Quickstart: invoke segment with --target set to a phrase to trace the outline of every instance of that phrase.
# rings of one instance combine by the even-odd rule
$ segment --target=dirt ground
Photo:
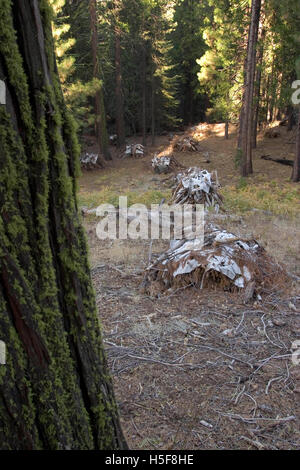
[[[151,160],[155,153],[162,154],[172,152],[178,161],[187,166],[203,166],[203,153],[209,152],[210,163],[205,164],[207,170],[218,170],[220,179],[223,186],[235,183],[240,179],[239,172],[235,166],[235,160],[237,133],[236,126],[230,125],[229,140],[224,140],[224,124],[201,124],[187,130],[185,134],[194,136],[201,144],[201,152],[183,152],[171,151],[170,139],[173,135],[156,136],[155,146],[151,146],[151,137],[148,137],[146,157],[141,159],[117,159],[118,152],[114,147],[110,148],[116,160],[103,170],[85,171],[81,177],[80,188],[82,192],[99,189],[108,183],[119,188],[130,186],[134,189],[159,186],[157,179],[153,180],[154,175],[151,166]],[[281,165],[261,159],[262,155],[270,155],[274,158],[294,159],[295,141],[294,131],[288,133],[284,126],[280,131],[280,136],[274,139],[266,138],[262,132],[258,137],[258,146],[253,152],[254,172],[250,180],[268,181],[275,180],[288,181],[291,175],[291,167]],[[126,139],[128,143],[141,143],[141,137],[133,138]],[[98,149],[92,145],[87,149],[91,152]]]
[[[240,295],[216,290],[183,289],[158,298],[145,295],[140,287],[149,259],[149,241],[99,241],[96,235],[96,220],[91,217],[83,218],[89,242],[91,268],[108,360],[112,374],[124,432],[130,449],[300,449],[300,366],[292,362],[292,344],[300,339],[300,304],[299,275],[300,231],[299,219],[257,211],[241,214],[233,214],[222,222],[222,226],[238,234],[253,235],[277,261],[284,263],[288,272],[293,276],[289,285],[276,292],[266,292],[262,300],[245,305]],[[80,181],[80,195],[100,191],[106,184],[120,192],[159,189],[164,187],[165,175],[154,175],[150,162],[154,152],[167,152],[169,145],[168,136],[159,136],[155,147],[149,147],[147,155],[144,159],[117,159],[105,169],[84,172]],[[234,163],[236,131],[232,125],[229,140],[223,140],[224,125],[201,125],[190,130],[200,140],[203,147],[199,153],[175,153],[176,159],[186,166],[203,166],[203,152],[209,152],[210,163],[204,165],[207,170],[217,170],[222,186],[237,184],[240,178]],[[293,159],[293,136],[284,129],[278,139],[260,138],[254,157],[254,174],[249,180],[288,182],[292,168],[260,159],[260,155]],[[153,257],[168,247],[167,242],[155,241],[152,248]]]

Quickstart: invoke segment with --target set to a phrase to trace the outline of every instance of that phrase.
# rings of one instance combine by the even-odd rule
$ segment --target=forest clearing
[[[122,464],[142,468],[148,464],[180,464],[200,457],[205,450],[300,450],[300,4],[299,0],[25,0],[0,0],[0,451],[96,451],[97,464]]]
[[[157,298],[156,293],[148,296],[141,288],[145,269],[149,263],[149,240],[131,240],[99,241],[96,234],[97,217],[86,214],[83,219],[89,242],[92,276],[103,327],[104,340],[121,414],[123,429],[131,449],[298,449],[300,441],[298,421],[300,412],[299,397],[300,376],[298,370],[290,367],[288,346],[299,336],[300,248],[299,229],[300,194],[298,185],[289,181],[291,168],[260,159],[263,153],[294,158],[288,142],[289,134],[284,130],[276,142],[261,135],[254,160],[255,175],[244,187],[233,160],[236,127],[230,127],[230,139],[224,142],[224,124],[200,125],[191,130],[187,129],[188,136],[203,128],[202,152],[175,153],[176,159],[186,166],[199,166],[204,152],[209,152],[210,160],[203,168],[218,171],[228,217],[221,221],[222,226],[237,233],[255,237],[279,263],[284,263],[295,278],[288,286],[282,286],[282,291],[268,292],[261,301],[245,304],[237,294],[223,292],[218,288],[207,291],[196,288],[174,290]],[[157,137],[157,146],[147,148],[147,158],[116,160],[104,170],[84,171],[80,180],[79,202],[90,209],[105,201],[113,202],[119,193],[126,194],[133,202],[154,203],[170,194],[165,175],[156,175],[150,165],[152,155],[159,152],[165,153],[170,144],[167,136]],[[153,242],[153,256],[168,248],[168,243],[160,240]]]

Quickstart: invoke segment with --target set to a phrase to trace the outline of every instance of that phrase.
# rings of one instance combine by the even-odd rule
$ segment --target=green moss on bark
[[[98,320],[95,299],[89,272],[86,241],[77,210],[76,188],[79,171],[79,148],[74,124],[65,107],[56,70],[51,32],[51,11],[46,0],[34,1],[27,7],[19,0],[18,18],[13,22],[13,13],[10,0],[0,0],[0,66],[5,70],[9,100],[13,109],[13,115],[4,106],[0,107],[0,226],[0,338],[7,343],[8,357],[4,372],[0,368],[0,440],[3,449],[84,449],[119,448],[125,445],[119,425],[117,409],[107,368]],[[15,32],[13,24],[22,24],[24,14],[33,16],[32,24],[39,24],[39,11],[44,32],[27,29]],[[30,77],[26,75],[29,50],[36,57]],[[20,33],[32,48],[20,51],[17,38]],[[39,89],[29,89],[35,74]],[[39,9],[31,10],[34,3]],[[17,116],[17,127],[13,116]]]

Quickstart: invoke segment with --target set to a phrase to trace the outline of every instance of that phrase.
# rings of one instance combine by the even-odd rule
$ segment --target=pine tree
[[[249,31],[245,72],[245,80],[243,102],[241,120],[241,153],[242,157],[241,166],[241,174],[243,177],[247,176],[253,172],[252,163],[252,153],[253,107],[254,85],[256,66],[256,50],[258,35],[259,24],[261,5],[261,0],[252,0],[251,19],[249,27]]]
[[[101,84],[96,91],[95,96],[95,104],[96,126],[96,133],[100,151],[106,160],[110,160],[112,159],[109,148],[109,142],[106,121],[106,116],[102,86]],[[97,26],[98,22],[97,5],[96,0],[89,0],[91,35],[92,60],[93,64],[93,77],[100,82],[101,78],[98,50],[98,30]]]
[[[121,61],[121,38],[122,30],[120,24],[120,14],[121,4],[120,0],[115,0],[113,5],[114,9],[114,18],[113,25],[114,32],[115,54],[115,65],[116,85],[115,89],[116,101],[116,121],[117,143],[118,147],[124,146],[125,142],[125,133],[124,110],[124,105],[123,86],[122,82]]]
[[[216,7],[215,2],[209,2],[213,8],[213,12],[211,18],[205,26],[203,34],[206,43],[207,49],[204,55],[197,61],[200,66],[200,71],[198,77],[200,84],[200,89],[202,93],[206,93],[209,98],[209,104],[210,108],[207,111],[207,117],[210,121],[225,122],[225,137],[228,137],[228,129],[230,121],[236,121],[238,117],[240,108],[240,92],[242,84],[242,75],[241,71],[244,63],[245,45],[245,21],[246,17],[243,5],[236,1],[229,2],[226,0],[222,0]]]
[[[191,0],[177,0],[174,7],[173,30],[170,36],[172,44],[172,49],[171,53],[174,66],[174,73],[177,78],[178,86],[177,95],[179,102],[179,115],[185,124],[190,124],[205,118],[205,96],[198,93],[199,84],[197,74],[199,71],[199,66],[196,59],[200,59],[207,49],[207,46],[203,38],[203,34],[206,22],[211,20],[213,8],[210,6],[208,1],[198,2]]]

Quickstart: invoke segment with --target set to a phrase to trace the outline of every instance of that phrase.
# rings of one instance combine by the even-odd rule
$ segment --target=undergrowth
[[[285,183],[284,185],[275,181],[272,181],[268,183],[249,184],[242,178],[236,186],[227,186],[222,189],[222,194],[224,197],[224,203],[225,209],[238,213],[242,212],[242,213],[256,209],[270,212],[275,215],[284,215],[294,217],[298,216],[300,212],[300,191],[293,183]]]
[[[111,204],[117,207],[119,203],[119,196],[126,196],[128,199],[128,206],[139,203],[139,204],[143,204],[149,207],[153,204],[159,204],[165,197],[166,202],[170,199],[171,193],[169,190],[159,191],[161,190],[149,190],[142,192],[133,191],[125,190],[121,192],[116,191],[107,186],[99,191],[83,192],[79,193],[78,197],[80,206],[85,206],[89,208],[93,208],[105,203]]]

